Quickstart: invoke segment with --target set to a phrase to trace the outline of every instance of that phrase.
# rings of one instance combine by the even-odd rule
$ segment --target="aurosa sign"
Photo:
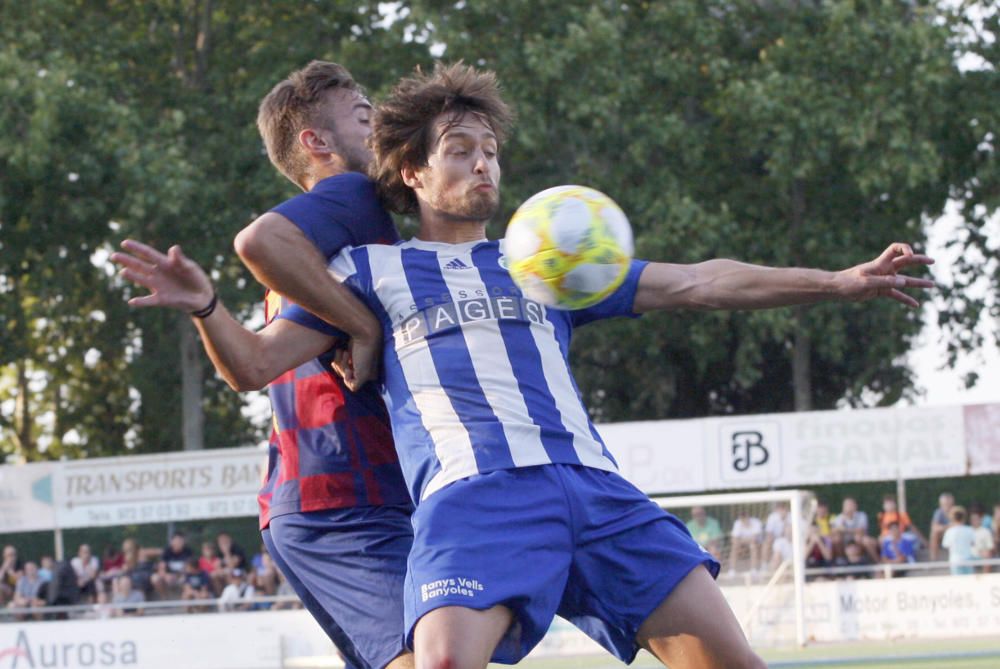
[[[34,634],[22,629],[17,632],[14,644],[6,648],[0,648],[0,669],[28,669],[45,668],[72,669],[88,667],[123,667],[139,665],[139,652],[136,642],[131,640],[109,638],[102,640],[74,641],[62,641],[49,635],[42,636],[39,629]]]

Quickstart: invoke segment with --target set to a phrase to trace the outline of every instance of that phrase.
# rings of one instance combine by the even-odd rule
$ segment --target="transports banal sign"
[[[95,667],[121,667],[138,666],[138,645],[132,640],[98,640],[79,642],[63,642],[35,639],[23,630],[19,630],[14,645],[7,648],[0,648],[0,669],[71,669]]]

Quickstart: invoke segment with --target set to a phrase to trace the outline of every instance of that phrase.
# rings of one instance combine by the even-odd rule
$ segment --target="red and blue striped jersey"
[[[266,480],[258,496],[261,528],[267,527],[271,518],[283,514],[358,506],[410,504],[410,500],[394,447],[387,411],[373,383],[353,394],[330,367],[332,351],[280,376],[268,386],[273,415]],[[369,243],[393,243],[399,238],[391,219],[378,203],[372,183],[361,174],[343,174],[320,181],[310,192],[299,195],[273,209],[302,229],[328,259],[345,246]],[[268,323],[292,302],[269,290],[265,297],[265,316]]]

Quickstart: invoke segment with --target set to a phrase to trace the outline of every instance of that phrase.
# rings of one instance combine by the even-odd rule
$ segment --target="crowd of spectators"
[[[905,511],[900,510],[894,494],[885,494],[874,525],[853,497],[846,497],[841,501],[840,512],[834,515],[826,501],[819,500],[806,533],[804,550],[806,566],[814,569],[812,577],[823,577],[822,569],[847,578],[868,577],[879,570],[830,569],[836,567],[869,567],[880,564],[894,566],[883,573],[895,576],[905,575],[907,570],[898,566],[920,562],[948,562],[951,574],[962,574],[991,571],[990,564],[976,565],[976,561],[997,557],[1000,544],[1000,503],[994,505],[991,515],[981,503],[971,503],[967,509],[956,504],[953,494],[942,493],[925,535]],[[704,507],[693,507],[687,526],[693,537],[722,563],[729,576],[769,574],[793,557],[792,531],[788,503],[775,503],[765,520],[755,516],[745,507],[739,507],[728,537],[717,518],[711,516]]]
[[[252,558],[225,532],[219,533],[214,540],[202,542],[198,555],[190,547],[185,533],[177,531],[163,548],[144,548],[134,539],[126,538],[120,546],[108,545],[99,558],[88,544],[80,544],[72,558],[60,562],[46,555],[38,561],[22,561],[15,546],[4,546],[0,566],[0,608],[13,609],[7,617],[19,620],[67,617],[65,613],[53,613],[52,606],[91,605],[92,614],[101,617],[143,615],[145,602],[190,601],[189,605],[174,610],[199,611],[227,611],[270,608],[272,603],[255,601],[258,596],[294,595],[263,545]],[[273,604],[279,608],[299,607],[296,602]]]

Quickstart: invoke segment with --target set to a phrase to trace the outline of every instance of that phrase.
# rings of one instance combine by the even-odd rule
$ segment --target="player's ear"
[[[299,132],[298,139],[300,145],[309,153],[315,155],[325,155],[331,153],[332,149],[330,145],[323,136],[314,129],[310,128],[306,128]]]
[[[420,170],[414,168],[410,165],[404,165],[400,171],[402,180],[406,186],[413,189],[422,187],[422,181],[420,177]]]

